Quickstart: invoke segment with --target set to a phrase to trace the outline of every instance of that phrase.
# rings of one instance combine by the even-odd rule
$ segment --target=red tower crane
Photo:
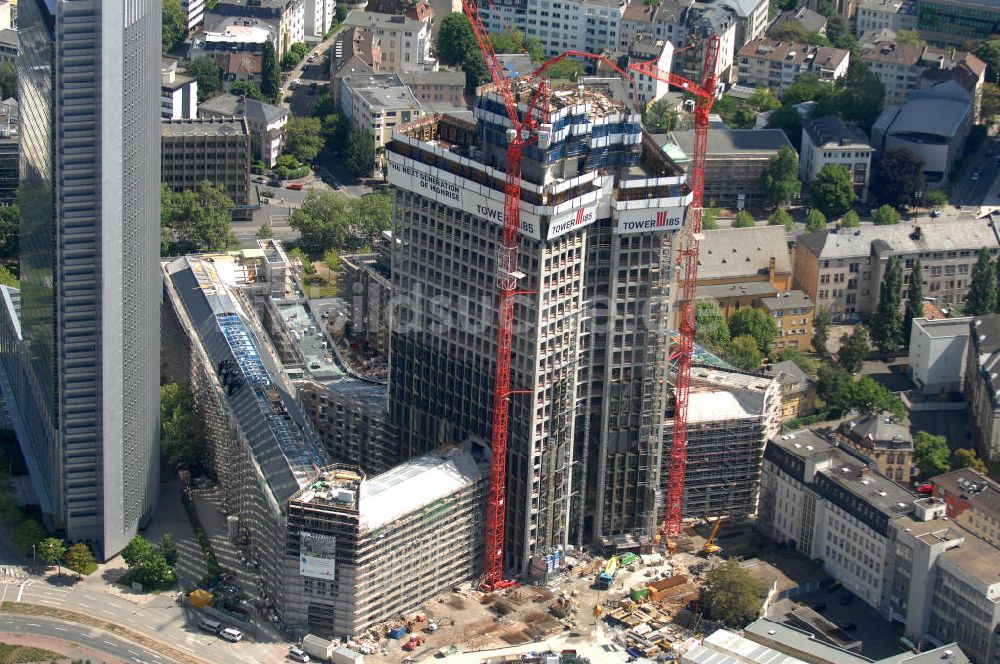
[[[709,114],[714,101],[718,78],[716,70],[719,50],[719,37],[713,34],[707,40],[700,85],[678,75],[660,70],[653,61],[632,64],[629,68],[640,73],[680,88],[698,96],[695,114],[695,143],[689,175],[689,181],[693,196],[687,227],[688,235],[686,244],[680,252],[682,288],[681,313],[675,396],[676,401],[672,444],[664,513],[664,534],[668,536],[680,535],[681,530],[686,464],[687,420],[691,370],[695,330],[695,295],[702,226],[705,169],[709,120]]]
[[[535,112],[538,101],[546,96],[546,84],[540,84],[523,117],[518,113],[517,100],[484,26],[475,0],[463,0],[463,8],[478,42],[497,92],[502,98],[512,126],[508,133],[504,213],[502,236],[496,259],[496,275],[498,294],[498,320],[492,420],[490,481],[487,497],[484,570],[480,585],[489,592],[511,586],[514,582],[503,579],[503,560],[505,529],[505,492],[509,414],[512,331],[516,290],[517,252],[520,223],[521,160],[524,147],[537,140],[538,119]]]

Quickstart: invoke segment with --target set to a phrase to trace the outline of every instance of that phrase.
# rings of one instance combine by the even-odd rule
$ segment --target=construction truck
[[[618,556],[612,556],[602,568],[597,577],[597,587],[600,589],[609,589],[611,586],[620,568]]]

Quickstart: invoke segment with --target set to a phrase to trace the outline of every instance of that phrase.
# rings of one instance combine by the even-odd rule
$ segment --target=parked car
[[[941,211],[937,209],[931,211],[930,216],[933,218],[937,218],[941,216]]]
[[[310,662],[310,657],[304,651],[296,647],[291,647],[288,654],[288,658],[294,661],[301,662]]]
[[[218,635],[225,640],[232,642],[240,642],[243,638],[243,633],[234,628],[226,627],[219,632]]]
[[[199,623],[199,628],[206,631],[216,634],[224,627],[220,622],[206,618],[203,618]]]
[[[972,173],[971,179],[976,182],[981,176],[981,170],[977,170]]]
[[[298,191],[303,189],[303,184],[298,182],[294,182],[287,185],[286,184],[286,188],[290,190],[294,190]]]

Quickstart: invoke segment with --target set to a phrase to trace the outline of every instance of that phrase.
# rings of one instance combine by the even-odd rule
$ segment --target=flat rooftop
[[[245,120],[241,118],[196,118],[194,119],[164,119],[161,124],[161,135],[166,137],[187,136],[214,136],[237,135],[249,135]]]
[[[940,319],[929,320],[925,318],[914,319],[914,325],[918,327],[931,338],[945,338],[961,336],[968,336],[970,333],[970,324],[973,319],[972,317],[960,317],[962,318]]]
[[[734,284],[718,284],[698,286],[696,290],[696,299],[700,300],[707,299],[722,299],[736,297],[766,297],[775,295],[779,291],[769,282],[759,281]]]
[[[693,367],[691,373],[691,389],[689,397],[688,416],[690,422],[707,422],[761,417],[764,411],[766,390],[774,383],[771,378],[720,369],[703,367]]]
[[[771,311],[788,309],[789,308],[806,308],[814,306],[814,302],[804,292],[797,290],[793,290],[785,293],[780,293],[773,297],[768,297],[761,299],[761,306]]]
[[[934,519],[927,521],[920,521],[907,514],[895,521],[896,525],[915,538],[928,543],[939,543],[964,538],[961,544],[943,553],[944,559],[955,565],[987,586],[1000,584],[1000,567],[997,563],[1000,550],[951,520]],[[997,597],[993,601],[1000,601]]]

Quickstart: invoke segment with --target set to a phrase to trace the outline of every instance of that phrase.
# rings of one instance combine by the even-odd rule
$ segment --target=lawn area
[[[14,645],[0,642],[0,664],[16,664],[30,662],[46,662],[58,659],[65,659],[60,654],[43,649],[38,648]]]
[[[308,275],[303,275],[304,286],[308,289],[307,294],[310,298],[319,299],[340,296],[341,290],[337,277],[337,273],[333,271],[322,261],[313,261],[312,266],[315,273]]]

